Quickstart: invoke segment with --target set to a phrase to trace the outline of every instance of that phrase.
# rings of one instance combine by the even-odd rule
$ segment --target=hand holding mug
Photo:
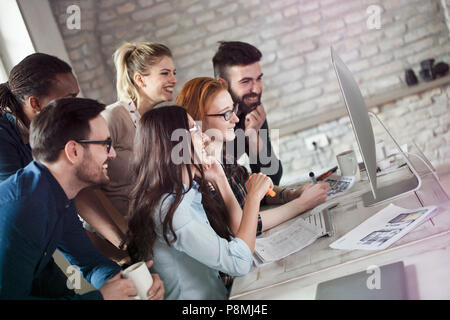
[[[164,288],[162,282],[157,274],[152,275],[149,270],[150,267],[153,263],[152,259],[146,263],[141,261],[132,265],[123,271],[122,275],[125,279],[129,279],[133,282],[137,292],[137,297],[142,300],[153,300],[162,299],[164,294]]]

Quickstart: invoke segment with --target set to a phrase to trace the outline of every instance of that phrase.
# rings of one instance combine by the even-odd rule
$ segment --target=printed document
[[[279,260],[287,256],[300,250],[309,245],[322,235],[319,229],[316,228],[311,224],[307,222],[302,218],[297,218],[296,221],[286,228],[268,236],[263,238],[257,238],[256,240],[254,256],[254,262],[257,267],[272,262]]]
[[[406,209],[391,204],[380,211],[349,232],[345,235],[331,244],[330,245],[331,248],[344,250],[382,250],[387,248],[413,229],[431,217],[437,210],[436,206],[423,207],[416,209]]]

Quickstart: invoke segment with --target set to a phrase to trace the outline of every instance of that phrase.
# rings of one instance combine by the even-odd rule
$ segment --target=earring
[[[30,105],[32,109],[35,113],[39,113],[41,110],[40,104],[38,99],[34,97],[30,99]]]

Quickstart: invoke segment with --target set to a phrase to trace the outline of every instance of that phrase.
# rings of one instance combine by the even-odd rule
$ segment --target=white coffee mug
[[[150,272],[147,267],[145,262],[139,262],[130,266],[124,270],[122,274],[124,278],[132,280],[136,288],[138,293],[137,297],[143,300],[148,300],[148,296],[147,294],[149,290],[153,283],[153,280]]]
[[[341,174],[341,176],[355,176],[356,180],[360,180],[360,173],[358,163],[357,161],[355,152],[353,150],[349,150],[339,154],[336,156],[338,164]]]

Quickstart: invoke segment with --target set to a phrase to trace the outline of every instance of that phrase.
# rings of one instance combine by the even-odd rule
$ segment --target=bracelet
[[[126,242],[125,239],[122,239],[119,244],[118,248],[121,250],[123,250],[123,248]]]
[[[258,218],[257,227],[256,236],[258,236],[262,234],[262,221],[261,216],[262,215],[258,214]]]

